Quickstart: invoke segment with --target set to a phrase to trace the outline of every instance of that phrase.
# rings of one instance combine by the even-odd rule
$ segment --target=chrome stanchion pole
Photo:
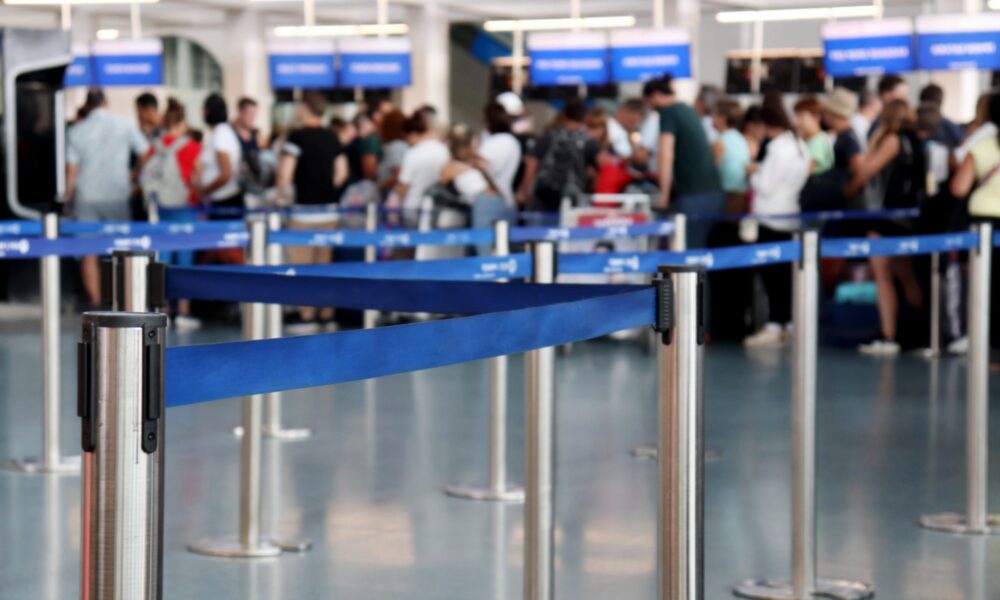
[[[265,538],[261,531],[261,503],[262,491],[261,468],[263,395],[253,395],[243,399],[240,474],[239,531],[238,538],[200,541],[189,546],[190,551],[200,554],[228,558],[257,558],[278,556],[284,551],[297,551],[309,549],[310,543],[283,543]],[[266,235],[267,223],[261,218],[251,218],[248,222],[250,233],[250,243],[247,251],[246,264],[262,267],[266,262]],[[243,305],[243,339],[253,341],[265,339],[265,305],[258,303],[249,303]]]
[[[60,359],[61,299],[60,256],[45,256],[40,259],[40,286],[42,309],[42,448],[42,457],[13,460],[3,465],[5,470],[30,474],[41,473],[76,474],[80,472],[80,460],[78,456],[62,457],[60,446]],[[43,235],[45,239],[57,239],[59,235],[59,219],[57,213],[46,213],[43,218]]]
[[[490,360],[490,425],[489,480],[487,489],[461,485],[444,488],[447,495],[458,498],[487,501],[516,502],[524,502],[524,491],[520,488],[509,486],[507,482],[506,456],[507,452],[507,434],[506,430],[508,389],[507,385],[508,373],[508,356],[499,356]],[[508,221],[496,221],[494,225],[494,257],[509,257],[510,250],[509,237],[510,227]]]
[[[379,206],[375,203],[369,203],[366,208],[365,230],[369,233],[377,233],[378,227]],[[365,310],[363,314],[364,324],[364,329],[371,329],[376,327],[378,318],[378,311],[372,310]],[[369,264],[375,263],[377,259],[377,246],[373,245],[369,245],[365,247],[365,262]]]
[[[282,425],[282,394],[278,392],[273,392],[265,395],[266,413],[266,419],[263,428],[263,435],[268,438],[283,441],[295,441],[307,439],[312,435],[312,430],[304,428],[285,429]],[[266,254],[267,264],[271,266],[278,266],[284,263],[283,247],[277,243],[273,243],[270,239],[270,233],[280,231],[282,223],[281,213],[272,212],[267,215],[267,227],[268,239],[266,247]],[[283,337],[283,307],[279,304],[268,304],[265,309],[266,321],[264,338],[269,339],[275,339]]]
[[[929,359],[940,357],[942,352],[941,341],[941,286],[942,278],[940,269],[941,263],[941,253],[935,253],[931,255],[930,272],[930,325],[929,346],[923,353],[924,357]]]
[[[687,250],[687,241],[686,230],[687,220],[685,215],[681,214],[677,214],[673,216],[674,230],[673,234],[670,239],[670,250],[676,252],[682,252]]]
[[[801,234],[802,258],[795,264],[793,277],[794,311],[794,327],[792,412],[792,549],[792,579],[751,580],[742,583],[733,590],[738,596],[767,600],[804,600],[815,596],[851,600],[868,598],[874,595],[873,587],[865,582],[835,579],[817,578],[816,570],[815,426],[818,340],[819,257],[819,235],[814,230]]]
[[[118,312],[153,312],[165,303],[162,297],[163,287],[163,265],[156,262],[156,256],[154,252],[117,250],[112,253],[111,262],[111,310]]]
[[[523,596],[525,600],[552,600],[554,596],[554,573],[553,569],[555,532],[554,523],[554,408],[554,365],[555,349],[551,347],[527,352],[525,366],[526,387],[525,398],[525,479]],[[532,247],[533,272],[532,282],[538,284],[553,284],[556,276],[556,250],[553,242],[537,242]]]
[[[164,331],[167,324],[167,315],[149,313],[98,312],[84,314],[81,341],[78,350],[78,410],[82,423],[83,471],[81,600],[159,600],[162,596],[163,558],[164,410]]]
[[[682,214],[675,214],[672,218],[674,226],[674,231],[670,239],[669,247],[671,252],[683,252],[687,249],[686,236],[686,216]],[[645,460],[656,460],[658,456],[658,448],[651,446],[640,446],[633,448],[630,452],[634,458]]]
[[[1000,534],[1000,515],[988,514],[988,437],[989,401],[988,389],[989,375],[989,354],[991,263],[993,243],[992,224],[984,223],[978,226],[978,246],[970,251],[969,266],[970,279],[968,302],[968,319],[969,345],[967,376],[967,412],[966,416],[967,472],[967,501],[965,514],[949,513],[922,516],[920,522],[923,527],[957,534]]]
[[[700,267],[661,267],[655,284],[657,291],[657,322],[654,329],[662,337],[658,353],[658,442],[664,458],[659,462],[658,524],[658,600],[700,600],[704,599],[703,469],[703,352],[704,340],[703,307],[704,268]]]

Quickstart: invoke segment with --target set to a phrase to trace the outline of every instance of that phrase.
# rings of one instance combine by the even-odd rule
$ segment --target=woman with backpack
[[[148,208],[155,206],[162,223],[195,223],[199,217],[199,198],[192,185],[202,148],[200,144],[189,136],[184,106],[175,98],[169,98],[162,120],[163,134],[153,142],[145,158],[140,176],[140,185]],[[174,324],[179,329],[196,329],[201,323],[190,315],[190,301],[179,300]],[[179,266],[190,266],[194,264],[194,253],[190,251],[161,252],[161,260],[168,264]]]
[[[927,171],[924,147],[917,133],[917,117],[915,112],[904,100],[894,100],[886,103],[859,169],[848,186],[848,197],[863,190],[867,209],[876,210],[920,207],[925,196]],[[908,257],[869,257],[869,263],[877,288],[877,298],[881,335],[870,343],[861,345],[858,349],[865,354],[891,356],[899,353],[900,347],[897,341],[897,320],[899,309],[899,300],[895,285],[897,280],[901,283],[907,303],[918,310],[923,306],[922,291],[915,275],[912,262]],[[863,223],[864,234],[870,238],[907,235],[913,232],[912,222],[907,219],[883,220]]]

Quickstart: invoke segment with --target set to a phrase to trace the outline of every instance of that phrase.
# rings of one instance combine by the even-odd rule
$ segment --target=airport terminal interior
[[[811,600],[992,600],[1000,598],[1000,473],[994,388],[1000,379],[1000,221],[1000,0],[0,0],[0,600],[348,599],[353,600]]]

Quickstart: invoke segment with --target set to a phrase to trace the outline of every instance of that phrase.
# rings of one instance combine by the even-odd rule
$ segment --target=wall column
[[[450,66],[450,43],[449,22],[445,8],[434,0],[429,0],[421,6],[408,6],[406,14],[410,29],[410,37],[412,44],[412,85],[403,90],[402,101],[404,112],[410,112],[425,104],[431,104],[438,110],[438,123],[445,124],[450,122],[449,76]]]
[[[247,9],[230,12],[225,29],[226,46],[218,57],[223,69],[223,82],[224,96],[229,104],[231,111],[235,111],[235,103],[241,96],[249,96],[256,100],[259,106],[258,126],[265,135],[269,134],[271,127],[271,114],[273,99],[267,71],[266,40],[270,32],[265,30],[263,20],[256,8],[251,5]]]
[[[965,69],[958,71],[944,71],[931,73],[930,80],[945,89],[945,100],[941,110],[943,114],[956,122],[963,123],[971,121],[975,115],[975,104],[981,90],[989,89],[983,87],[982,75],[978,70],[970,69]],[[983,0],[934,0],[935,12],[939,14],[977,14],[983,11]],[[914,95],[920,91],[915,89]]]

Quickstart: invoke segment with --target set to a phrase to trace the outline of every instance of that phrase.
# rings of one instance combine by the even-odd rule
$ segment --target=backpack
[[[187,206],[190,193],[189,185],[182,178],[177,156],[180,150],[188,144],[188,137],[180,136],[169,146],[165,146],[161,138],[156,139],[153,143],[153,153],[143,166],[139,179],[140,188],[147,202],[155,202],[158,206],[166,208],[182,208]]]
[[[564,197],[569,196],[574,198],[585,190],[586,174],[585,149],[588,138],[584,131],[561,127],[552,131],[549,146],[541,161],[536,182],[536,189],[549,194],[558,194]]]
[[[915,134],[908,132],[901,132],[899,136],[900,146],[899,153],[889,167],[889,173],[886,183],[883,207],[891,209],[898,208],[914,208],[922,205],[926,195],[927,175],[927,163],[924,145]]]

